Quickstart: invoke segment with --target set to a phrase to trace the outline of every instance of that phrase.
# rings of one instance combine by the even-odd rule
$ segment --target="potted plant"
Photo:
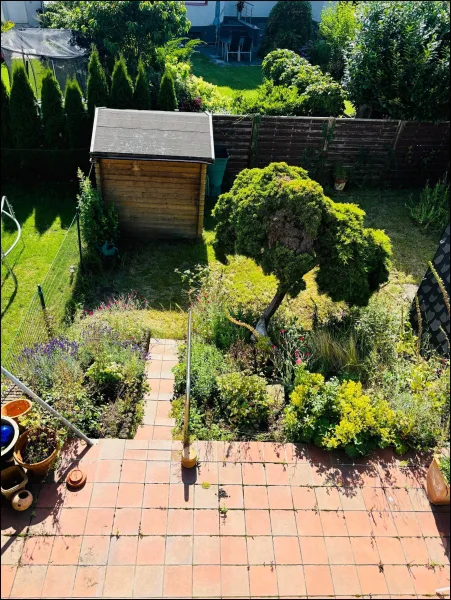
[[[348,173],[344,166],[340,163],[335,166],[334,173],[334,182],[335,190],[339,191],[343,191],[346,185],[348,177]]]
[[[26,469],[38,475],[45,475],[52,465],[57,457],[59,449],[59,442],[57,432],[46,427],[37,427],[27,430],[19,436],[14,449],[14,458],[17,463]]]
[[[442,454],[441,455],[435,456],[429,468],[427,475],[427,491],[430,502],[436,505],[450,505],[450,457]]]
[[[3,405],[1,409],[1,413],[2,417],[8,417],[12,419],[17,423],[19,423],[19,419],[27,414],[31,410],[32,406],[32,402],[25,398],[21,398],[16,400],[13,400]]]

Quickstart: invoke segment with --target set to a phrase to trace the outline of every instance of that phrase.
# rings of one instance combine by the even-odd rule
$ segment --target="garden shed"
[[[212,118],[210,114],[96,108],[90,152],[91,160],[94,164],[97,185],[106,203],[114,203],[118,213],[121,231],[126,237],[141,238],[194,238],[202,235],[207,164],[213,163],[215,158],[213,140]]]

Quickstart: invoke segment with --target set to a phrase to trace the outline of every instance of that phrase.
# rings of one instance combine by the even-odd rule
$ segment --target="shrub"
[[[61,90],[58,82],[51,69],[47,69],[44,74],[42,80],[41,103],[41,107],[44,135],[44,142],[46,147],[52,149],[59,149],[63,148],[65,144],[66,130],[65,114],[63,108],[63,100]]]
[[[410,213],[413,220],[421,227],[426,230],[432,229],[443,230],[449,222],[450,214],[449,210],[450,202],[450,185],[447,173],[443,178],[441,178],[432,188],[428,182],[421,193],[420,198],[418,203],[410,207]]]
[[[297,72],[303,60],[297,53],[286,49],[276,49],[266,55],[262,62],[262,73],[264,78],[272,81],[275,85],[290,84],[292,81],[293,73]]]
[[[298,116],[303,115],[305,111],[304,104],[304,97],[300,95],[298,91],[295,87],[279,86],[273,85],[272,81],[265,81],[257,90],[257,95],[249,98],[238,96],[234,99],[232,106],[232,112],[235,114],[256,114],[280,116]]]
[[[354,42],[347,57],[346,78],[351,98],[354,104],[371,108],[375,117],[410,120],[449,120],[450,76],[449,72],[450,52],[449,30],[450,4],[442,1],[392,2],[375,1],[362,3],[359,13],[359,25]]]
[[[438,462],[439,466],[444,478],[448,485],[450,484],[451,473],[450,470],[450,457],[448,456],[443,455],[439,457]]]
[[[100,62],[99,55],[97,50],[93,45],[88,66],[87,95],[87,101],[88,113],[91,119],[94,117],[95,107],[104,107],[109,105],[109,99],[108,85],[105,72]]]
[[[106,206],[98,190],[92,187],[90,179],[79,170],[78,175],[80,186],[80,192],[77,197],[79,203],[81,232],[83,239],[87,246],[89,251],[95,253],[106,242],[116,243],[118,238],[118,219],[117,214],[112,204]]]
[[[151,86],[143,63],[140,58],[138,65],[138,69],[133,96],[133,105],[135,109],[142,110],[151,110]]]
[[[25,149],[33,149],[38,148],[41,144],[41,124],[38,103],[28,79],[24,68],[22,64],[16,64],[13,72],[12,83],[10,95],[10,102],[11,128],[14,139],[14,144],[16,148]]]
[[[273,300],[263,313],[257,328],[265,336],[268,321],[280,305],[287,293],[294,297],[306,286],[303,278],[314,266],[319,265],[316,280],[321,291],[329,293],[333,301],[344,300],[357,305],[366,305],[372,293],[388,278],[391,250],[389,238],[380,230],[366,229],[363,224],[365,213],[355,205],[335,203],[325,196],[322,187],[310,179],[303,168],[289,166],[285,163],[274,163],[263,169],[245,169],[237,176],[230,192],[221,195],[213,213],[217,220],[215,248],[220,259],[225,260],[227,255],[240,254],[253,259],[262,267],[264,273],[274,275],[278,280],[278,289]]]
[[[357,27],[356,8],[354,2],[340,2],[323,8],[319,25],[319,31],[322,39],[318,44],[323,44],[327,47],[322,51],[323,57],[318,64],[324,65],[335,79],[340,80],[344,74],[345,62],[345,56],[348,48],[355,36]]]
[[[196,342],[191,346],[191,398],[201,409],[207,404],[215,399],[217,391],[216,377],[225,371],[225,360],[223,355],[214,345]],[[179,395],[185,394],[186,390],[186,345],[180,348],[179,359],[179,364],[174,368],[175,380],[175,392]]]
[[[11,148],[13,145],[13,138],[10,125],[10,97],[9,92],[5,85],[5,84],[2,78],[1,83],[1,142],[1,148]]]
[[[110,97],[110,105],[112,108],[123,109],[129,109],[133,107],[133,85],[131,79],[128,74],[127,67],[123,56],[120,56],[114,66],[112,77]]]
[[[266,26],[261,51],[264,56],[275,49],[284,48],[295,51],[299,51],[302,46],[306,44],[312,35],[312,14],[311,3],[308,1],[301,0],[296,2],[291,2],[287,1],[277,2],[270,12]]]
[[[231,102],[230,99],[220,93],[217,86],[204,81],[202,77],[198,77],[191,75],[188,79],[187,85],[191,98],[200,98],[202,102],[202,108],[213,113],[224,113],[229,111]]]
[[[246,375],[242,373],[236,372],[223,375],[217,378],[217,384],[219,393],[218,398],[221,408],[228,422],[233,427],[243,432],[263,429],[267,424],[269,409],[269,399],[266,389],[266,383],[264,379],[256,375]]]
[[[163,76],[161,81],[159,94],[158,99],[158,109],[164,111],[174,111],[177,107],[177,100],[174,85],[174,81],[171,75],[167,71]]]
[[[87,113],[83,102],[82,93],[78,83],[75,79],[68,79],[66,83],[64,103],[64,109],[66,116],[68,138],[70,148],[76,149],[89,147],[91,131]]]

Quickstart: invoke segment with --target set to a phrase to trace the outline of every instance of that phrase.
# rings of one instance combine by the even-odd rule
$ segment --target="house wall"
[[[1,1],[1,17],[2,21],[7,20],[14,22],[17,26],[28,27],[39,27],[39,22],[36,18],[36,11],[42,9],[43,1]]]
[[[215,9],[216,1],[208,1],[208,3],[200,2],[185,2],[185,6],[187,11],[187,17],[191,23],[191,27],[206,27],[212,25],[215,17]],[[224,5],[224,2],[220,3]]]
[[[125,237],[142,238],[194,238],[202,234],[206,175],[206,164],[169,161],[154,161],[99,159],[95,161],[96,182],[106,202],[113,202],[118,213],[120,229]]]

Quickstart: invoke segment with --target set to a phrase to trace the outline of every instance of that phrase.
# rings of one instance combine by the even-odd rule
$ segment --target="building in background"
[[[242,12],[238,12],[236,0],[197,1],[185,1],[187,16],[191,23],[190,37],[198,38],[208,43],[215,43],[217,29],[223,27],[241,25],[244,32],[254,37],[255,46],[261,37],[271,10],[277,3],[276,1],[265,1],[245,2]],[[326,5],[335,3],[324,1],[311,1],[313,21],[319,22],[322,9]]]
[[[1,21],[12,21],[16,27],[39,27],[39,23],[37,16],[43,9],[43,1],[1,1]]]

